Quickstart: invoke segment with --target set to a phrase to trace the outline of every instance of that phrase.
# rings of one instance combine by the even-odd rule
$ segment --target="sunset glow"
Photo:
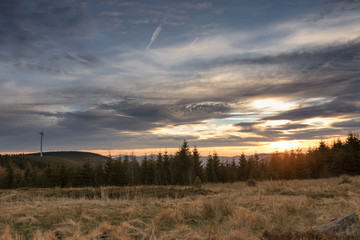
[[[263,110],[266,111],[282,111],[289,110],[295,107],[295,104],[291,103],[288,103],[281,101],[273,99],[265,99],[263,100],[257,100],[253,102],[254,107],[257,109]]]
[[[0,10],[1,14],[0,79],[0,153],[39,152],[40,131],[44,131],[44,151],[82,150],[115,155],[122,153],[143,155],[167,150],[173,152],[186,140],[191,147],[197,146],[203,156],[215,151],[224,156],[280,151],[301,148],[315,147],[321,139],[329,141],[360,130],[360,87],[359,83],[360,69],[360,1],[234,1],[122,1],[118,0],[90,1],[52,1],[30,0],[17,2],[5,1]]]

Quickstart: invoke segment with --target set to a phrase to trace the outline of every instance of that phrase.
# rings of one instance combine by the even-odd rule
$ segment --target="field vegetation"
[[[175,186],[142,186],[120,187],[78,188],[36,188],[0,190],[0,239],[200,239],[245,239],[356,239],[348,237],[324,236],[314,231],[312,227],[328,222],[337,216],[353,212],[360,213],[360,176],[342,176],[335,178],[308,180],[287,180],[243,182],[207,184],[195,187]]]

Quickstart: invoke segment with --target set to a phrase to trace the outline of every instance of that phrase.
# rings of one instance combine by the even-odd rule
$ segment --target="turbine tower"
[[[40,157],[42,157],[43,156],[42,149],[43,138],[44,134],[43,129],[41,133],[40,131],[41,140],[40,149]]]

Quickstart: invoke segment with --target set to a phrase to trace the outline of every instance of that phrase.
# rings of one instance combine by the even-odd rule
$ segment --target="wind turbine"
[[[43,129],[41,133],[40,131],[41,140],[40,149],[40,157],[42,157],[43,156],[42,149],[43,138],[44,134]]]

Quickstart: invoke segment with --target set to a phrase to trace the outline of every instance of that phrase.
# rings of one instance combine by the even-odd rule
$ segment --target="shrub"
[[[153,220],[154,225],[157,226],[158,229],[162,231],[165,231],[170,230],[174,228],[176,224],[181,222],[183,218],[180,211],[177,209],[173,209],[169,208],[162,211],[155,216]]]
[[[253,187],[255,187],[257,183],[255,179],[251,178],[247,180],[247,185]]]
[[[338,184],[351,184],[352,182],[352,181],[348,175],[342,175],[341,177],[342,179],[340,183]]]
[[[205,201],[203,205],[202,215],[204,219],[209,220],[213,219],[217,219],[219,220],[223,218],[224,217],[229,216],[233,214],[233,206],[229,201],[222,199],[216,199],[212,201]]]
[[[197,188],[201,188],[202,187],[202,183],[200,178],[197,176],[196,176],[195,180],[193,182],[193,187]]]

